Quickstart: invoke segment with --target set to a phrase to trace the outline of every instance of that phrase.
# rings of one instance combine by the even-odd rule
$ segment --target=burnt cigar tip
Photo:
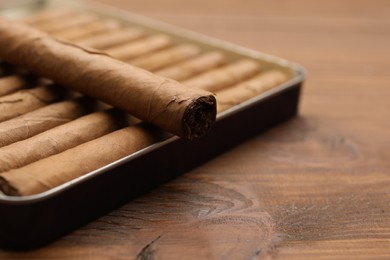
[[[185,136],[190,140],[194,140],[205,135],[210,129],[214,123],[216,119],[216,99],[213,95],[203,96],[198,98],[185,110],[183,122],[184,124]]]

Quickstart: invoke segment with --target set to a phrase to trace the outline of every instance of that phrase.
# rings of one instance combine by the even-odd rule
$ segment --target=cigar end
[[[185,111],[183,120],[184,126],[185,135],[189,140],[193,140],[203,136],[207,133],[215,121],[216,119],[216,98],[212,95],[207,96],[203,96],[194,100],[190,106]]]

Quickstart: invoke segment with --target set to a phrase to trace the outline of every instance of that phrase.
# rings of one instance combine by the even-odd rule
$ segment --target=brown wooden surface
[[[298,62],[307,68],[309,76],[302,98],[300,116],[246,142],[204,165],[145,195],[51,244],[38,250],[20,253],[0,251],[0,258],[11,258],[15,257],[43,259],[47,258],[142,259],[198,259],[202,258],[221,259],[255,259],[260,258],[295,259],[390,259],[390,23],[390,2],[386,0],[273,1],[259,0],[162,0],[158,1],[144,0],[111,0],[104,2],[209,35]]]

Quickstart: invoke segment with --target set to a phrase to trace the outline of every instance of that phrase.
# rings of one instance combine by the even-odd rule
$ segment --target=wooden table
[[[273,1],[259,0],[162,0],[158,1],[144,0],[108,0],[104,2],[235,43],[298,62],[307,68],[309,76],[302,98],[299,116],[242,144],[219,157],[149,193],[47,246],[37,250],[22,253],[1,251],[0,258],[23,258],[142,259],[187,259],[191,258],[238,259],[274,258],[367,259],[390,259],[390,9],[390,2],[386,0]]]

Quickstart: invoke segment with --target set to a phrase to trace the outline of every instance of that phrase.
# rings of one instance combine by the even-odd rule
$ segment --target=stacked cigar
[[[165,34],[151,34],[142,28],[126,26],[118,21],[71,9],[62,8],[45,11],[27,18],[23,22],[40,30],[35,30],[18,23],[0,19],[0,57],[3,61],[0,65],[0,190],[7,195],[24,196],[43,192],[115,161],[174,134],[190,139],[198,138],[207,132],[215,119],[215,93],[218,113],[226,110],[286,81],[289,77],[279,70],[265,70],[255,60],[247,59],[231,61],[221,50],[207,51],[193,43],[182,43]],[[44,78],[33,76],[31,72]]]

